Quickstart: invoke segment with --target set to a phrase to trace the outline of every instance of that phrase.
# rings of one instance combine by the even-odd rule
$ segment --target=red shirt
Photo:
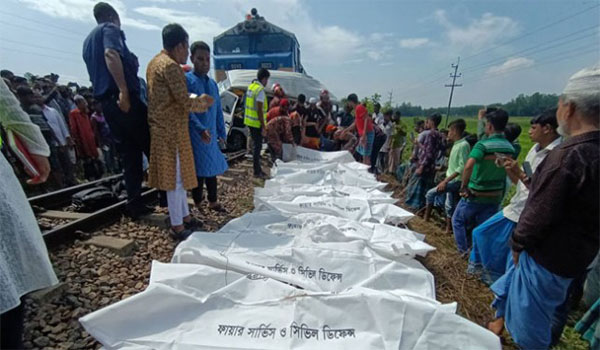
[[[355,123],[359,136],[363,136],[364,132],[365,132],[364,128],[365,118],[369,118],[368,119],[366,127],[366,132],[373,132],[373,120],[369,117],[367,109],[362,104],[358,104],[355,109]]]
[[[278,106],[270,109],[267,114],[267,122],[281,115],[283,115],[280,111],[280,107]]]
[[[280,104],[280,98],[278,96],[274,96],[271,100],[270,104],[269,105],[269,109],[272,109],[279,106]]]
[[[74,139],[79,156],[85,158],[98,158],[97,145],[94,133],[91,124],[90,119],[87,114],[77,109],[75,109],[70,112],[69,119],[69,123],[71,131],[71,135]]]

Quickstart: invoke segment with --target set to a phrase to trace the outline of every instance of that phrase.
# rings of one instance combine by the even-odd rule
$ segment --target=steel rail
[[[42,233],[44,240],[48,246],[53,247],[69,241],[78,238],[80,232],[92,232],[116,222],[120,218],[126,207],[127,200],[124,200],[99,210],[85,217],[55,227]],[[63,198],[67,195],[70,202],[70,197],[67,193],[72,194],[86,188],[93,187],[92,183],[87,183],[88,186],[81,188],[82,185],[77,186],[76,192],[73,187],[40,196],[30,198],[30,205],[32,202],[42,206],[48,203],[54,205],[54,201],[64,201]],[[155,189],[150,189],[142,194],[142,198],[145,204],[157,201],[159,191]],[[245,156],[246,151],[226,153],[226,158],[228,163]],[[111,180],[123,175],[118,175],[93,182],[97,185],[104,181]]]
[[[29,204],[33,207],[41,207],[45,209],[53,209],[63,207],[71,202],[71,196],[76,193],[83,190],[101,185],[105,183],[112,182],[123,178],[123,174],[118,174],[112,176],[89,182],[65,188],[55,191],[32,197],[28,198]]]

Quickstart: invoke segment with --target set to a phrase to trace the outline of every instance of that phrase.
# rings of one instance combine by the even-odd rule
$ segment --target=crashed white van
[[[256,77],[258,70],[231,70],[226,72],[227,78],[219,83],[219,88],[224,118],[227,134],[227,148],[232,151],[239,150],[246,147],[246,142],[249,132],[243,121],[244,117],[244,97],[247,88]],[[304,94],[308,100],[312,97],[318,98],[321,90],[326,89],[319,81],[308,75],[300,73],[273,70],[269,79],[269,83],[265,90],[269,99],[273,96],[271,86],[276,83],[280,84],[285,92],[287,98],[294,102],[300,94]],[[334,95],[330,93],[330,98],[334,107],[334,111],[337,111],[338,100]]]

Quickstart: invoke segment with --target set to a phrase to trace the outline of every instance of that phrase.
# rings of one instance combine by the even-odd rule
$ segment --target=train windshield
[[[256,51],[259,52],[275,53],[276,52],[289,52],[292,47],[292,38],[288,36],[281,34],[262,34],[257,36],[256,37]]]
[[[215,50],[217,54],[248,54],[250,45],[249,36],[235,35],[237,36],[225,36],[221,38],[217,41],[215,46]]]

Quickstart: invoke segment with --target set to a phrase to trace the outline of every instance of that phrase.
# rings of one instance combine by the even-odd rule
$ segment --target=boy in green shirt
[[[426,199],[425,220],[428,222],[433,206],[440,202],[439,206],[444,206],[446,215],[446,233],[451,233],[451,220],[459,198],[459,192],[461,184],[461,179],[464,167],[467,161],[471,148],[465,137],[466,122],[462,119],[458,119],[449,124],[448,138],[453,144],[450,154],[446,174],[446,178],[435,187],[429,190],[426,195]]]
[[[459,201],[452,218],[452,223],[456,244],[460,253],[467,254],[470,245],[467,239],[467,228],[479,225],[497,212],[503,196],[506,184],[506,173],[501,159],[513,156],[514,148],[504,135],[504,130],[508,121],[508,114],[502,109],[487,110],[483,116],[486,120],[485,129],[486,137],[477,142],[471,151],[463,172],[460,193],[463,198]],[[500,166],[496,165],[499,161]]]

